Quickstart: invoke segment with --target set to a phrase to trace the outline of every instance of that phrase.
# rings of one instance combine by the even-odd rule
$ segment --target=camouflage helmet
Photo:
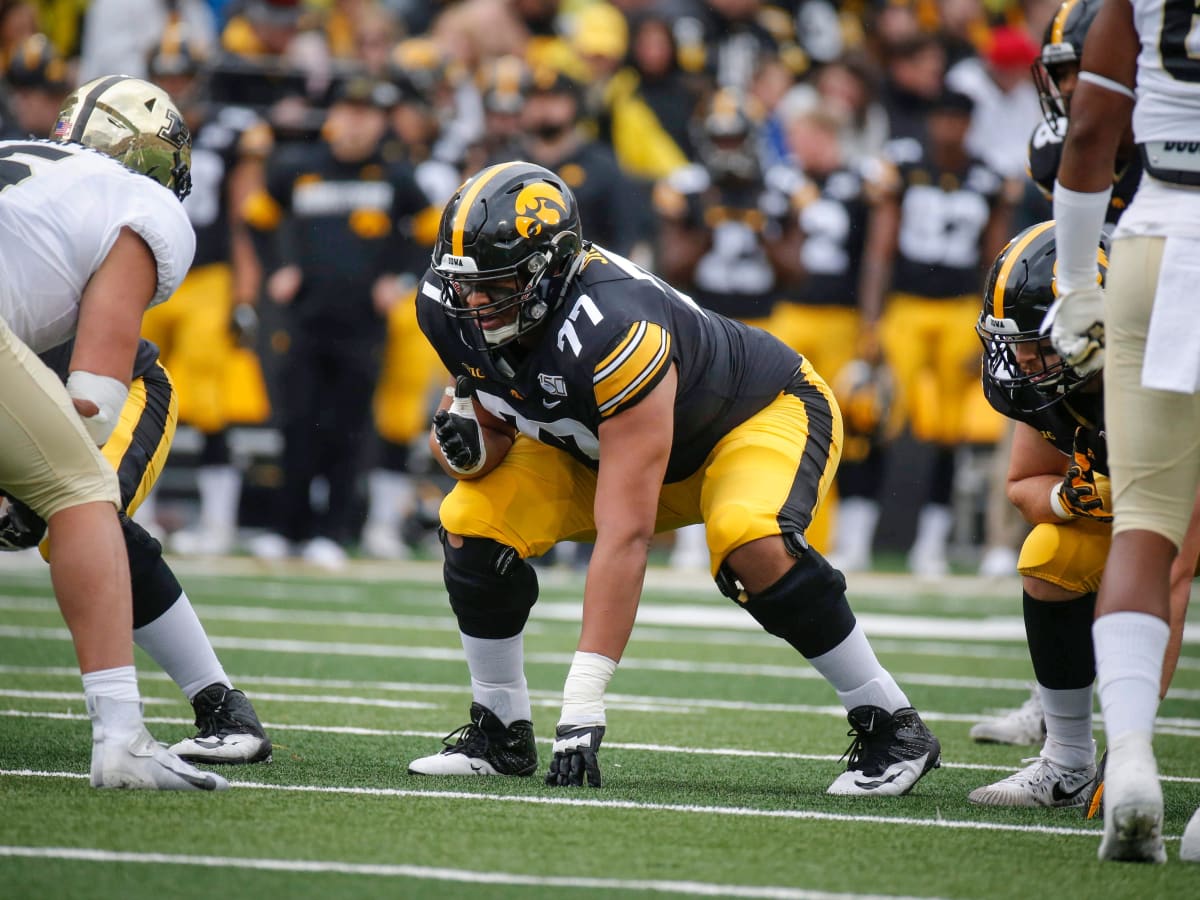
[[[52,136],[54,140],[79,143],[106,154],[131,169],[147,176],[167,187],[181,200],[190,192],[191,135],[177,107],[165,91],[149,82],[129,76],[116,75],[98,78],[76,89],[63,104]]]

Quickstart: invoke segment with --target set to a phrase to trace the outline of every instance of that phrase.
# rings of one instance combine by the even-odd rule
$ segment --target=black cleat
[[[201,690],[192,700],[198,734],[177,743],[169,749],[179,757],[192,762],[235,764],[270,762],[272,758],[272,745],[252,705],[243,692],[217,682]]]
[[[859,706],[847,713],[851,729],[847,734],[855,739],[842,757],[849,757],[846,771],[839,776],[828,789],[828,794],[853,796],[897,796],[907,793],[928,771],[940,766],[940,743],[924,724],[916,710],[910,706],[891,714],[875,706]]]
[[[473,702],[470,709],[470,722],[446,736],[443,740],[445,747],[438,753],[411,761],[408,768],[409,774],[430,775],[501,775],[527,777],[533,774],[539,767],[532,723],[527,720],[517,720],[506,728],[490,710],[478,703]]]

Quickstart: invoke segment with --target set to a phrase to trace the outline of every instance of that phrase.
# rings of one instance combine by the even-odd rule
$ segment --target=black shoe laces
[[[484,758],[490,747],[490,740],[479,723],[471,722],[451,732],[442,739],[445,749],[442,753],[462,753],[475,758]]]
[[[235,718],[227,703],[230,692],[226,691],[221,696],[220,700],[214,705],[202,711],[198,709],[195,723],[199,731],[199,737],[205,738],[216,737],[222,737],[230,733],[243,731],[247,728]]]
[[[852,726],[846,735],[854,739],[838,761],[848,760],[847,765],[848,769],[855,770],[860,768],[859,764],[864,755],[869,753],[869,739],[874,736],[875,716],[873,713],[871,719],[866,728],[861,729]]]

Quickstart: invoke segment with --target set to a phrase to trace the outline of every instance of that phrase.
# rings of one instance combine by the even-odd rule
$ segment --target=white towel
[[[1148,388],[1190,394],[1200,391],[1200,239],[1169,235],[1165,243],[1158,283],[1148,330],[1142,373],[1142,386]]]

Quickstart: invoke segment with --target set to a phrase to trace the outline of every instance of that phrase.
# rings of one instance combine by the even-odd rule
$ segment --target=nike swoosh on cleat
[[[890,783],[896,780],[902,772],[897,771],[886,778],[872,781],[854,781],[855,785],[864,789],[876,789],[882,786]]]
[[[1051,795],[1055,802],[1075,799],[1080,793],[1091,785],[1091,782],[1086,782],[1073,791],[1069,792],[1064,791],[1059,783],[1055,783],[1052,787]]]
[[[477,774],[483,774],[483,767],[475,763],[470,763],[469,765],[472,771]]]

